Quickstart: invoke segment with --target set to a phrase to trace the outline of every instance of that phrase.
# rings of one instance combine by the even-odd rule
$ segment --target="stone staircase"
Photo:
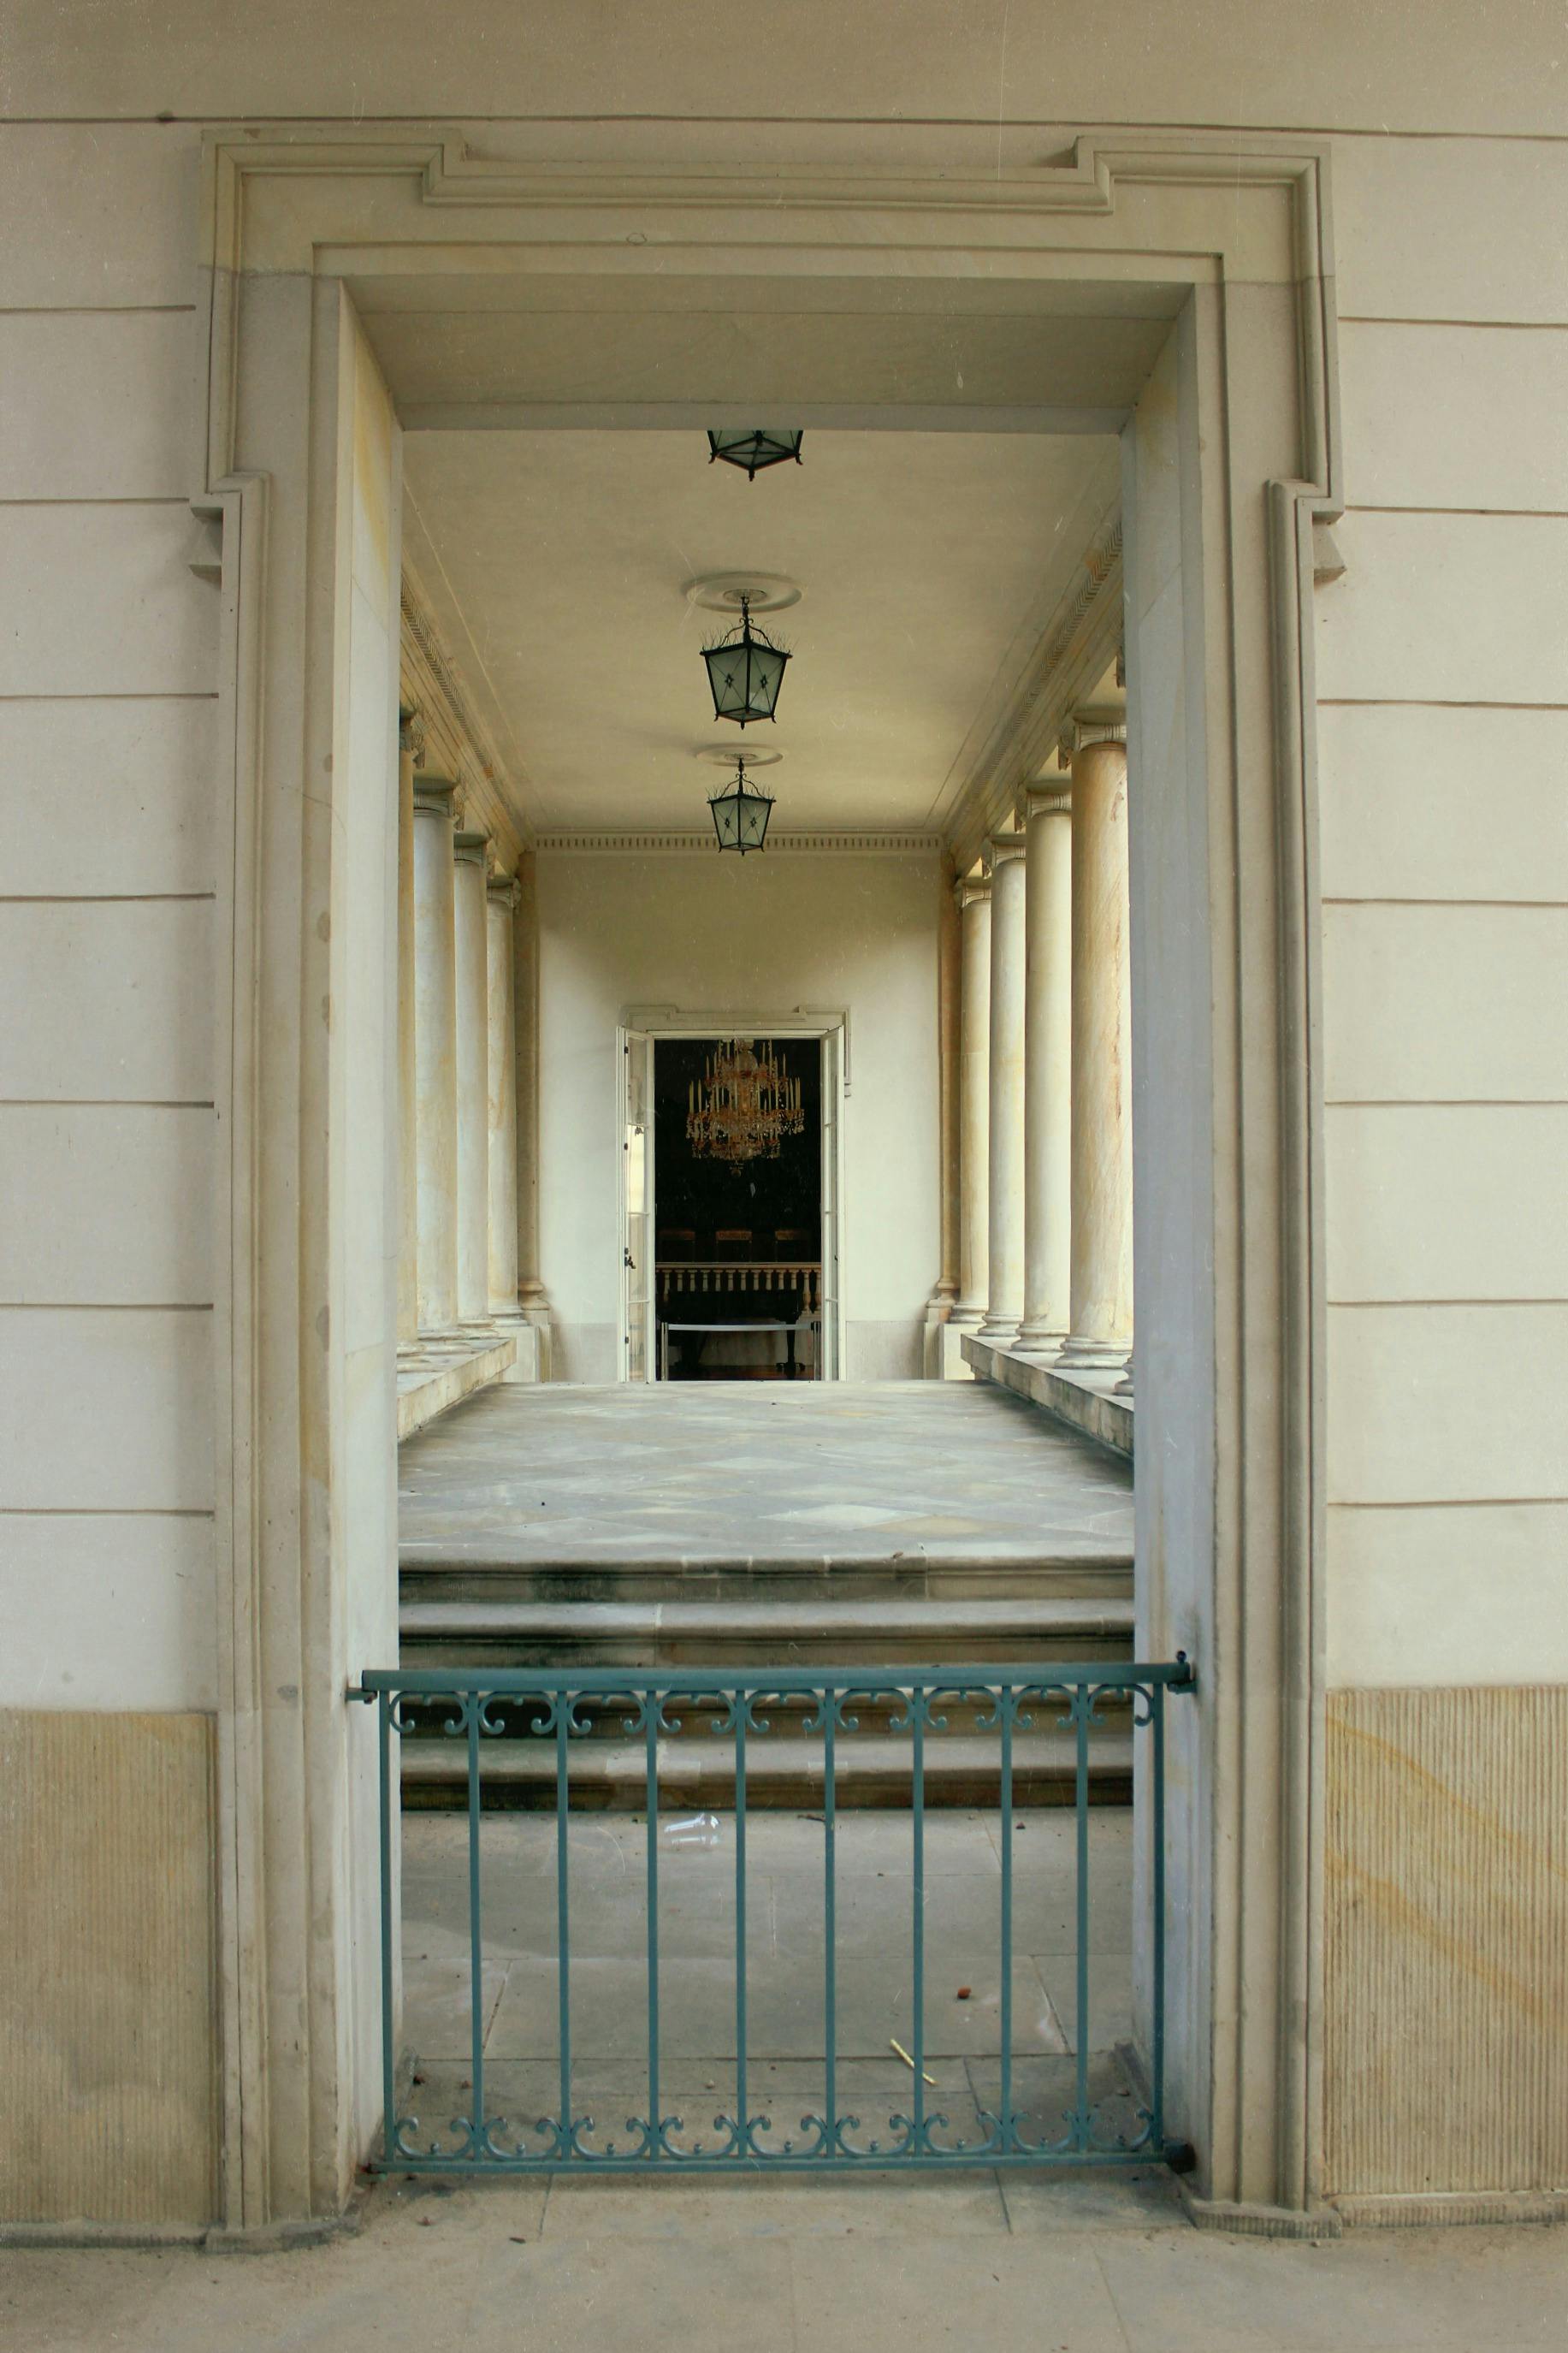
[[[401,1657],[406,1668],[707,1669],[722,1680],[763,1669],[945,1667],[956,1664],[1047,1666],[1052,1660],[1121,1662],[1132,1655],[1131,1560],[1100,1558],[936,1564],[918,1558],[809,1567],[500,1564],[405,1562],[401,1577]],[[812,1701],[794,1698],[762,1707],[771,1731],[748,1742],[748,1804],[805,1810],[823,1802],[822,1742],[806,1728]],[[571,1744],[571,1802],[584,1809],[641,1810],[646,1802],[644,1739],[627,1737],[622,1703],[582,1704],[586,1731]],[[867,1700],[852,1707],[859,1728],[837,1737],[835,1784],[839,1805],[905,1807],[910,1799],[910,1739],[890,1728],[897,1702]],[[721,1809],[733,1805],[733,1739],[711,1734],[712,1708],[695,1707],[658,1746],[659,1805],[668,1811]],[[931,1806],[994,1806],[999,1797],[997,1738],[976,1726],[976,1703],[956,1700],[942,1708],[949,1729],[927,1734],[924,1793]],[[541,1711],[524,1702],[496,1710],[507,1731],[484,1742],[482,1795],[487,1807],[526,1809],[555,1804],[555,1742],[530,1736]],[[1075,1739],[1043,1708],[1014,1742],[1014,1796],[1020,1806],[1072,1802],[1076,1782]],[[402,1739],[403,1801],[410,1809],[466,1805],[466,1744],[441,1736],[436,1723]],[[1131,1793],[1131,1738],[1124,1710],[1111,1705],[1090,1738],[1090,1802],[1126,1803]]]

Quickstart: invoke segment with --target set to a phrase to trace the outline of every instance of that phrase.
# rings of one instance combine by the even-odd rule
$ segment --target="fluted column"
[[[417,1321],[422,1334],[449,1332],[457,1319],[457,1101],[455,949],[452,839],[453,784],[419,775],[412,783],[416,954],[415,1000],[417,1262]]]
[[[491,1318],[506,1329],[522,1323],[518,1296],[518,1137],[515,1027],[514,913],[518,893],[515,881],[510,876],[490,881],[487,892],[489,1098],[488,1102],[489,1308]]]
[[[1059,1359],[1064,1366],[1122,1366],[1132,1342],[1132,1204],[1130,933],[1126,749],[1121,741],[1100,739],[1080,745],[1072,763],[1072,994],[1070,1334]]]
[[[458,831],[454,838],[453,880],[456,984],[457,1203],[457,1305],[459,1323],[486,1323],[489,1310],[489,964],[486,859],[489,837],[474,831]]]
[[[1005,1345],[1016,1342],[1024,1310],[1025,1050],[1026,874],[1024,834],[993,835],[986,848],[991,878],[987,1311],[978,1336]]]
[[[1031,786],[1026,797],[1026,899],[1025,1098],[1025,1293],[1019,1345],[1033,1353],[1054,1353],[1068,1334],[1070,1293],[1071,1182],[1071,895],[1072,826],[1069,779],[1065,776]]]
[[[991,889],[989,877],[970,876],[954,886],[961,923],[961,988],[959,1078],[960,1149],[959,1240],[960,1250],[960,1292],[949,1325],[974,1328],[981,1324],[988,1299],[989,1027]]]
[[[415,764],[417,749],[413,715],[400,719],[399,740],[397,955],[398,984],[397,1027],[397,1100],[399,1192],[399,1248],[396,1332],[399,1344],[412,1343],[418,1331],[417,1085],[416,1028],[416,979],[414,801]]]
[[[539,1201],[539,1060],[540,951],[536,856],[529,850],[519,860],[513,922],[518,1227],[518,1294],[522,1313],[535,1335],[529,1377],[543,1380],[551,1377],[551,1333],[549,1299],[541,1271]]]

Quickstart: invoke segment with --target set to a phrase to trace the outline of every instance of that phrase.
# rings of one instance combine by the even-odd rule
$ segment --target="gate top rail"
[[[946,1694],[989,1686],[1037,1691],[1082,1686],[1102,1691],[1145,1689],[1157,1685],[1176,1691],[1195,1688],[1195,1669],[1186,1654],[1179,1651],[1174,1661],[1153,1662],[1026,1661],[1002,1664],[963,1664],[927,1669],[844,1667],[776,1669],[692,1668],[375,1668],[363,1670],[347,1696],[370,1703],[381,1694],[437,1697],[479,1693],[489,1694],[551,1694],[565,1689],[583,1695],[637,1694],[707,1697],[721,1690],[767,1695],[843,1691],[856,1695],[925,1692]]]

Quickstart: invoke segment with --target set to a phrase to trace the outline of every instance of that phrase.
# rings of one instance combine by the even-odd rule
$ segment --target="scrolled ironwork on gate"
[[[350,1693],[376,1709],[379,1758],[381,1971],[384,2129],[378,2169],[432,2173],[730,2171],[1181,2164],[1186,2153],[1168,2137],[1164,2110],[1166,1704],[1194,1687],[1193,1665],[1182,1655],[1170,1663],[1060,1663],[932,1669],[748,1671],[733,1677],[703,1670],[369,1670]],[[732,1773],[734,2099],[692,2127],[662,2097],[661,1970],[681,1966],[660,1956],[661,1746],[698,1722],[706,1738],[727,1743]],[[574,2093],[583,2055],[574,2043],[570,1822],[574,1746],[609,1717],[642,1753],[645,2024],[641,2110],[603,2129]],[[927,1760],[959,1709],[971,1734],[994,1738],[999,1868],[994,1936],[999,2009],[995,2097],[977,2103],[975,2126],[958,2127],[928,2089],[926,1908]],[[868,1709],[882,1731],[907,1742],[910,1869],[908,1957],[912,1994],[907,2061],[910,2095],[870,2126],[840,2093],[837,2030],[840,1765]],[[748,2010],[748,1775],[755,1745],[776,1737],[784,1718],[821,1786],[822,2019],[821,2099],[781,2124],[754,2094]],[[466,2110],[432,2129],[400,2089],[395,1955],[397,1925],[393,1829],[399,1788],[397,1745],[408,1732],[461,1746],[467,1820],[468,2069]],[[553,1754],[555,2009],[553,2111],[522,2117],[500,2111],[487,2094],[484,1904],[480,1833],[487,1744],[519,1736]],[[1015,1900],[1020,1866],[1013,1831],[1016,1738],[1044,1727],[1070,1736],[1074,1852],[1076,2034],[1058,2130],[1034,2129],[1016,2090],[1014,2018]],[[1109,2104],[1091,2089],[1090,1737],[1110,1711],[1147,1745],[1149,1835],[1147,2037],[1135,2095]]]

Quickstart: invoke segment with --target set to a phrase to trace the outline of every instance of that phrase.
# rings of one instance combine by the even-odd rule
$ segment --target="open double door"
[[[657,1185],[655,1142],[655,1050],[658,1036],[800,1036],[815,1040],[821,1053],[821,1307],[816,1374],[820,1379],[840,1378],[843,1351],[840,1271],[842,1102],[845,1086],[843,1026],[794,1031],[787,1021],[754,1021],[731,1029],[665,1030],[623,1028],[619,1033],[621,1175],[621,1378],[642,1383],[658,1379]]]

